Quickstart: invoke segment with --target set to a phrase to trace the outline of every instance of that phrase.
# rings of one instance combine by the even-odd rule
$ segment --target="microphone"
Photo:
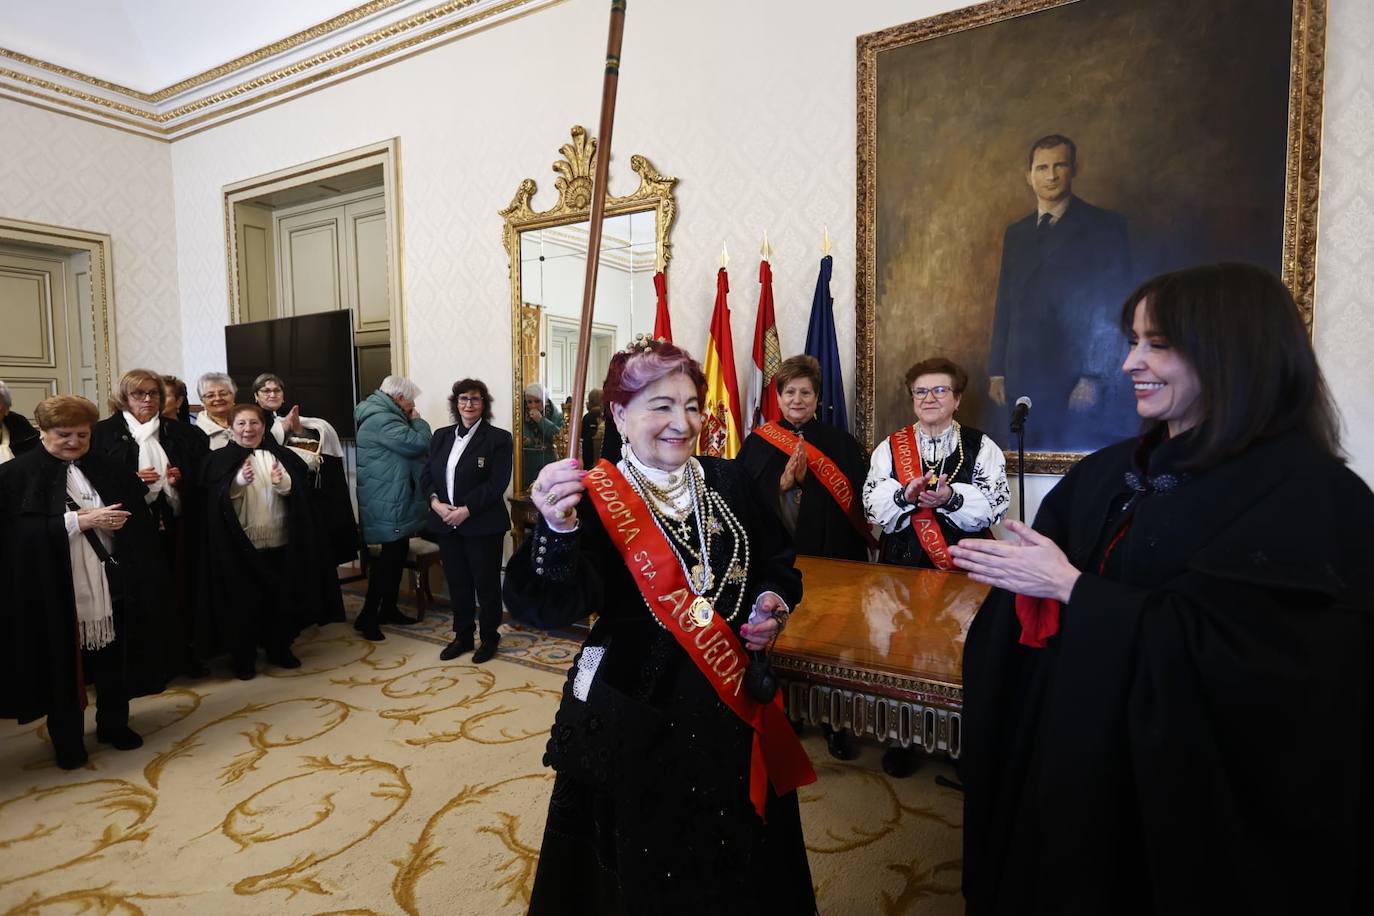
[[[1012,432],[1019,433],[1023,431],[1025,423],[1032,406],[1032,400],[1027,396],[1023,396],[1017,399],[1011,415],[1010,424],[1010,428]]]

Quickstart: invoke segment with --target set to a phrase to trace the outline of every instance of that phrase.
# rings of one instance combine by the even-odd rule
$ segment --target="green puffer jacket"
[[[378,544],[402,539],[418,531],[424,523],[427,507],[419,486],[420,475],[426,461],[433,430],[424,419],[410,420],[389,396],[379,390],[373,392],[355,408],[357,463],[357,497],[364,539],[367,544]]]

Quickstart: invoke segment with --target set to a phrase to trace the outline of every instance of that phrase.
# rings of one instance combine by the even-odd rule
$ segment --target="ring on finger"
[[[545,499],[545,504],[551,506],[557,502],[559,498],[555,490],[551,489]]]

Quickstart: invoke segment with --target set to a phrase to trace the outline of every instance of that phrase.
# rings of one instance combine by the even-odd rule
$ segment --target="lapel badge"
[[[477,466],[479,469],[485,467],[486,460],[484,456],[477,456]]]

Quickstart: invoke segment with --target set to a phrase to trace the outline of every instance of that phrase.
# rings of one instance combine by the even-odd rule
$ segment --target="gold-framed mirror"
[[[518,496],[526,494],[540,467],[567,448],[567,407],[577,353],[594,165],[598,142],[581,126],[572,126],[571,141],[560,148],[561,159],[553,163],[558,200],[549,210],[536,212],[530,204],[538,188],[533,178],[522,180],[509,206],[499,212],[505,221],[503,239],[510,265],[513,393],[512,433],[518,442],[514,457],[513,491]],[[593,323],[587,390],[599,388],[612,354],[636,335],[653,331],[657,300],[654,275],[665,270],[670,256],[670,230],[677,211],[673,191],[678,179],[660,174],[645,156],[630,156],[631,169],[639,176],[639,186],[631,195],[607,197]],[[544,404],[536,395],[527,407],[525,392],[530,385],[541,386]]]

